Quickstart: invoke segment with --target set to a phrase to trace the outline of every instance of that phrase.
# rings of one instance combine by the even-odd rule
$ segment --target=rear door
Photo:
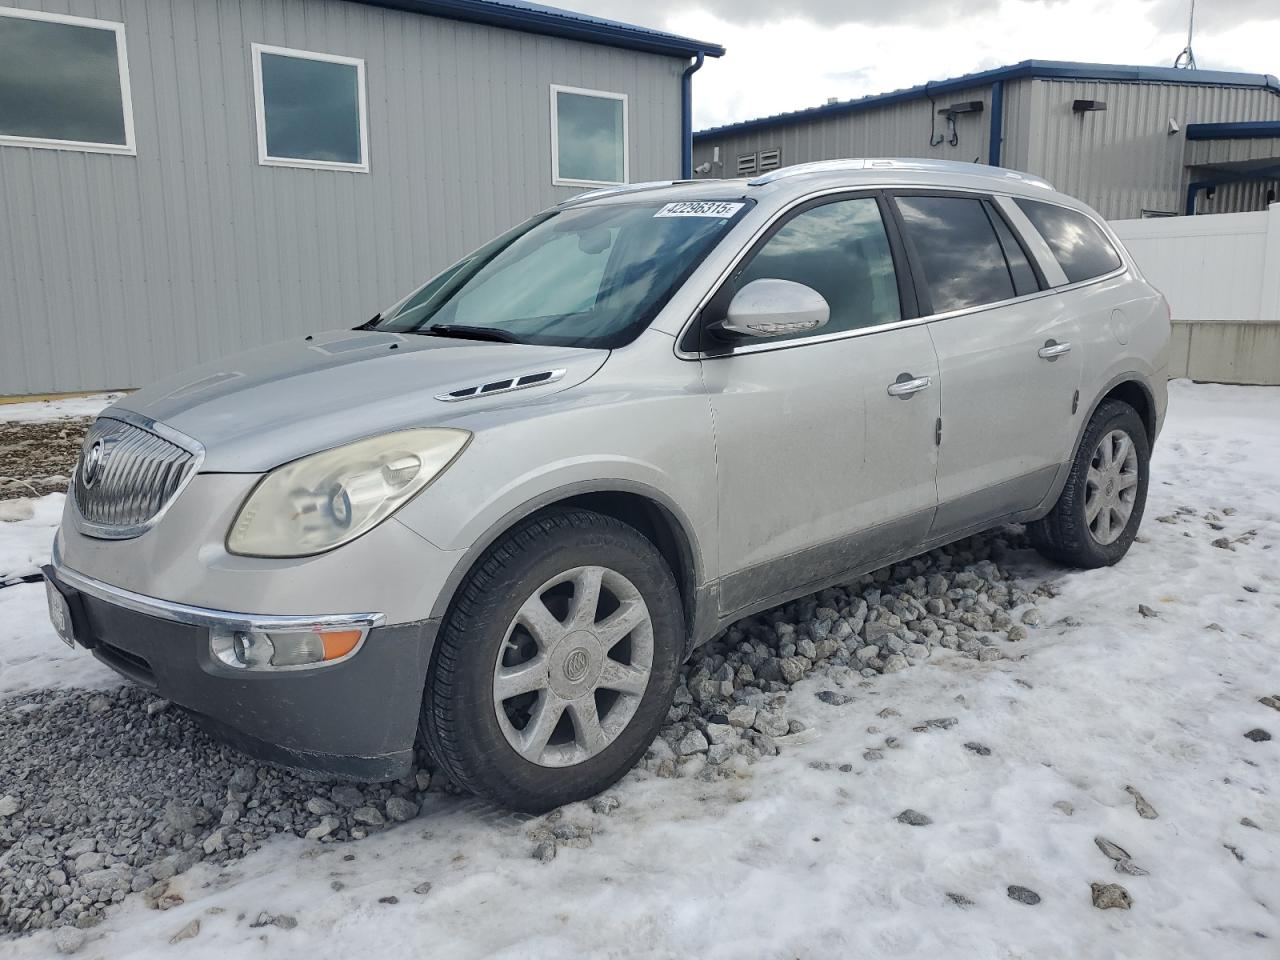
[[[1013,512],[1037,505],[1047,494],[1064,457],[1064,439],[1069,435],[1080,371],[1076,323],[1025,248],[992,198],[977,193],[899,192],[893,198],[915,271],[922,313],[932,318],[927,325],[938,355],[943,386],[938,476],[939,506],[932,535],[959,534]]]
[[[832,309],[829,324],[813,332],[740,344],[702,354],[703,378],[713,411],[716,441],[722,612],[735,612],[824,581],[922,542],[929,528],[937,502],[934,434],[940,399],[937,360],[926,328],[913,320],[916,310],[903,252],[884,222],[884,199],[863,193],[809,201],[778,222],[736,268],[704,313],[703,321],[747,282],[766,277],[804,283],[823,295]]]

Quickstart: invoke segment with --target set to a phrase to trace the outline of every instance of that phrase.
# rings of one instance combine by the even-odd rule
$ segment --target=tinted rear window
[[[1024,199],[1014,199],[1048,244],[1070,283],[1091,279],[1111,272],[1121,265],[1120,256],[1094,221],[1080,212],[1053,204]]]

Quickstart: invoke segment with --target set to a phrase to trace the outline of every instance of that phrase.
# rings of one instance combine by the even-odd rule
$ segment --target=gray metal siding
[[[1280,119],[1280,96],[1258,89],[1167,84],[1037,80],[1032,113],[1030,171],[1044,176],[1059,189],[1080,198],[1110,219],[1138,217],[1143,209],[1182,212],[1185,202],[1185,133],[1168,134],[1168,122],[1171,117],[1183,128],[1195,122]],[[1076,99],[1105,100],[1108,110],[1074,115],[1071,104]],[[1232,191],[1243,200],[1247,192]]]
[[[928,100],[907,101],[864,112],[812,120],[781,122],[773,128],[699,139],[694,148],[694,167],[711,159],[713,146],[720,146],[722,166],[713,168],[708,177],[735,177],[738,156],[780,147],[782,165],[849,157],[921,157],[986,163],[988,154],[989,138],[990,86],[982,86],[968,90],[941,94],[933,108]],[[980,115],[962,115],[957,119],[959,142],[955,148],[945,141],[936,147],[930,147],[931,119],[934,109],[967,100],[982,100],[985,109]],[[938,115],[934,128],[935,135],[947,135],[946,119]]]
[[[137,143],[137,157],[0,146],[0,346],[0,394],[138,386],[183,366],[293,335],[361,322],[433,273],[517,221],[579,190],[551,185],[549,86],[554,83],[627,94],[631,180],[667,179],[679,176],[681,60],[331,0],[0,0],[0,4],[125,23]],[[256,42],[366,59],[370,174],[258,165],[250,44]]]

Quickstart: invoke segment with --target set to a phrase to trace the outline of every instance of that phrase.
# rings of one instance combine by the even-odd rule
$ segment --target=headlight
[[[227,549],[234,554],[264,557],[298,557],[322,553],[357,538],[385,520],[438,476],[464,448],[472,435],[467,431],[447,428],[423,428],[396,432],[360,441],[303,458],[273,470],[255,487],[236,517],[227,539]]]

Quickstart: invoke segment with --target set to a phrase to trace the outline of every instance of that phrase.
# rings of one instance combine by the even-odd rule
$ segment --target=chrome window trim
[[[364,635],[351,655],[362,645],[369,630],[385,623],[385,615],[380,613],[366,613],[308,616],[261,615],[217,610],[163,600],[136,593],[84,575],[63,565],[56,541],[51,562],[58,579],[79,591],[103,601],[134,612],[186,625],[214,629],[266,632],[311,632],[319,630],[361,629]]]
[[[104,525],[88,520],[82,515],[74,495],[74,474],[68,488],[68,495],[73,507],[71,517],[77,530],[85,535],[98,539],[119,540],[136,538],[157,525],[199,472],[206,455],[206,450],[203,444],[191,437],[150,417],[127,410],[110,408],[93,421],[105,419],[118,421],[148,431],[192,454],[191,469],[168,500],[154,516],[144,523],[125,526]],[[78,456],[73,470],[80,471],[82,459]]]
[[[742,243],[738,252],[729,264],[709,286],[675,337],[673,349],[678,359],[693,361],[715,360],[848,339],[945,320],[1001,308],[1071,291],[1117,278],[1128,272],[1129,268],[1125,255],[1121,253],[1121,266],[1110,273],[1075,283],[1046,289],[1000,301],[889,323],[774,343],[761,343],[736,346],[725,352],[685,351],[679,346],[702,311],[727,279],[742,262],[757,242],[773,225],[800,205],[821,197],[848,193],[895,190],[899,185],[889,184],[843,185],[807,193],[792,200],[764,222]],[[963,186],[940,186],[936,189],[954,193],[967,193],[995,199],[1002,195],[993,190]],[[927,186],[913,185],[909,189],[925,191]],[[1064,204],[1056,204],[1072,210],[1078,209]],[[1111,234],[1104,229],[1104,233],[1111,240]]]

